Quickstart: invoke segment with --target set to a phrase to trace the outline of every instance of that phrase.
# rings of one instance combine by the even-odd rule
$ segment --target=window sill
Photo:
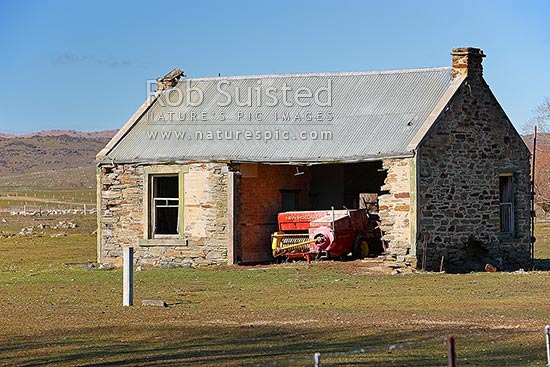
[[[167,239],[171,240],[174,239],[179,239],[179,235],[177,234],[155,234],[152,239],[158,240]]]
[[[176,237],[172,238],[166,238],[144,239],[139,239],[138,244],[138,245],[143,247],[154,246],[188,246],[188,240],[184,238],[179,238]]]

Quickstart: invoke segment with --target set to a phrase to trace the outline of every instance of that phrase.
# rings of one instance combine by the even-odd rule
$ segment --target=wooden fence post
[[[456,354],[455,341],[455,337],[453,336],[449,336],[447,340],[448,356],[448,367],[456,367]]]

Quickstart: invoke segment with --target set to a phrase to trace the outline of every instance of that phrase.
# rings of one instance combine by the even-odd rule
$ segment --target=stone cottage
[[[382,71],[187,78],[177,69],[157,82],[157,89],[97,156],[98,206],[97,254],[99,262],[121,264],[122,247],[133,246],[137,263],[156,265],[249,264],[271,261],[270,234],[275,231],[278,211],[359,207],[361,194],[376,198],[388,256],[438,270],[442,259],[448,271],[480,270],[487,262],[501,269],[514,269],[530,265],[530,180],[529,151],[482,76],[483,51],[473,47],[452,49],[452,67]]]

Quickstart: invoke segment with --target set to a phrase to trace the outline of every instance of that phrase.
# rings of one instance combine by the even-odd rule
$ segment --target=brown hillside
[[[17,138],[28,138],[36,136],[66,136],[84,138],[92,139],[95,138],[106,138],[110,139],[112,137],[116,134],[117,130],[106,130],[90,132],[85,132],[73,130],[45,130],[43,131],[17,135],[15,134],[10,134],[0,133],[0,138],[12,139]]]
[[[111,137],[87,137],[63,135],[47,135],[43,136],[39,135],[35,135],[30,137],[22,137],[18,136],[7,138],[0,138],[0,175],[8,175],[55,170],[78,167],[84,167],[93,165],[95,161],[95,156],[106,144]]]

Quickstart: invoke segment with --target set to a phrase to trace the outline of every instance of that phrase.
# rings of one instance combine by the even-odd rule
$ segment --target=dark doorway
[[[331,164],[312,166],[311,172],[310,200],[312,209],[319,210],[333,208],[340,209],[344,207],[350,209],[357,209],[361,207],[361,197],[376,197],[384,193],[381,188],[387,175],[386,171],[382,167],[382,161],[340,164]]]
[[[298,209],[299,208],[298,195],[300,190],[291,190],[281,189],[282,201],[282,210],[283,212],[288,211],[294,211]]]

